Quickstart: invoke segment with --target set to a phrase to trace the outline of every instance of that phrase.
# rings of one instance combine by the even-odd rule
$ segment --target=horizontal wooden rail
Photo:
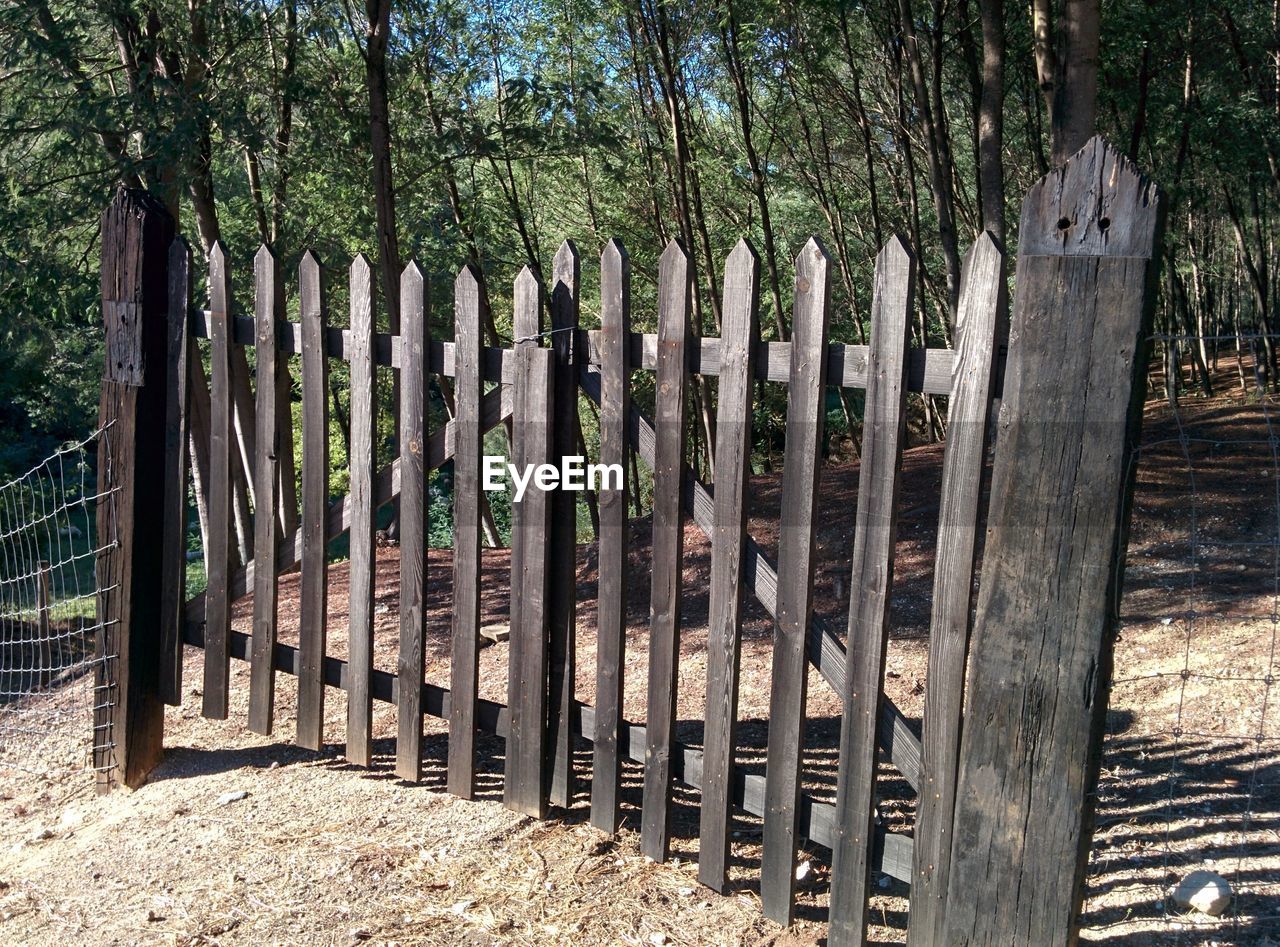
[[[512,415],[511,389],[503,388],[487,393],[481,403],[481,430],[488,431]],[[445,428],[434,432],[428,440],[425,464],[427,471],[438,468],[454,456],[455,424],[450,420]],[[398,458],[378,472],[374,484],[375,510],[394,499],[400,492],[400,469]],[[326,513],[325,526],[326,541],[331,541],[347,531],[351,525],[352,504],[348,495],[330,505]],[[282,572],[294,568],[302,559],[302,532],[300,528],[279,543],[277,555],[278,569]],[[233,602],[252,589],[255,573],[254,561],[235,571],[229,582],[230,598]],[[187,622],[203,622],[205,593],[198,593],[186,602],[184,609]]]
[[[886,695],[881,706],[878,727],[878,739],[888,756],[912,788],[918,790],[922,765],[921,742],[900,710]],[[808,658],[837,694],[844,694],[848,660],[846,650],[819,614],[813,614],[808,631]],[[748,534],[744,546],[744,582],[772,618],[777,613],[777,571],[775,565],[754,539]],[[682,485],[682,504],[705,535],[711,536],[714,520],[714,502],[711,492],[686,465]],[[655,441],[654,428],[634,404],[630,409],[628,421],[631,444],[646,464],[653,464]],[[598,404],[600,396],[600,381],[598,373],[585,369],[580,373],[581,389]]]
[[[912,861],[912,838],[878,829],[873,864],[879,870],[909,884]],[[802,796],[800,819],[801,834],[813,842],[831,850],[838,824],[835,807],[806,795]],[[735,767],[733,786],[734,804],[750,814],[763,817],[765,778],[761,775],[744,773],[740,767]],[[702,751],[677,742],[672,747],[671,771],[674,778],[694,789],[702,789]],[[509,722],[508,706],[479,698],[476,709],[476,724],[482,731],[505,737]],[[449,689],[427,683],[423,685],[422,707],[424,715],[448,720],[450,706]],[[375,668],[370,683],[373,699],[385,703],[398,704],[398,676]],[[623,722],[623,743],[628,758],[637,763],[644,763],[646,744],[645,726]],[[572,724],[575,734],[591,742],[595,731],[595,708],[576,701]],[[349,665],[340,659],[326,655],[323,669],[325,685],[346,690]],[[275,670],[297,676],[300,661],[298,648],[278,642],[274,650]],[[229,643],[232,658],[248,662],[250,654],[251,636],[232,630]],[[184,626],[184,643],[204,648],[203,626],[189,617]]]
[[[909,360],[909,390],[934,395],[950,395],[956,355],[950,348],[911,349]],[[866,388],[868,347],[864,345],[833,343],[829,345],[827,381],[830,386],[858,389]],[[756,360],[755,376],[761,380],[784,383],[789,380],[790,342],[762,342]],[[712,377],[719,374],[721,339],[704,337],[689,347],[688,372]],[[632,332],[629,338],[629,364],[638,369],[655,371],[657,362],[657,334]],[[486,347],[483,368],[485,381],[512,383],[514,357],[511,349]],[[432,341],[430,348],[430,370],[451,377],[455,375],[453,342]],[[374,340],[378,365],[400,367],[399,337],[380,332]],[[328,327],[325,348],[332,358],[345,358],[349,347],[349,329]],[[295,322],[284,322],[279,352],[301,354],[301,326]],[[236,316],[230,341],[250,347],[254,343],[253,320]],[[598,330],[584,330],[589,363],[598,364]],[[192,336],[208,338],[207,314],[197,310],[192,317]]]

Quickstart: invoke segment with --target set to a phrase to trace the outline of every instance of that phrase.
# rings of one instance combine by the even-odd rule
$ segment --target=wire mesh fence
[[[1122,620],[1097,806],[1086,928],[1111,943],[1277,943],[1280,927],[1280,712],[1276,704],[1277,644],[1280,640],[1280,402],[1267,367],[1274,337],[1157,337],[1157,350],[1176,353],[1157,362],[1137,462],[1133,525],[1129,543]]]
[[[108,706],[114,698],[110,669],[116,656],[104,652],[98,595],[111,590],[100,588],[96,569],[99,553],[116,545],[115,487],[100,490],[96,472],[110,446],[102,428],[78,443],[62,448],[19,477],[0,486],[0,767],[51,776],[87,769],[111,759]]]

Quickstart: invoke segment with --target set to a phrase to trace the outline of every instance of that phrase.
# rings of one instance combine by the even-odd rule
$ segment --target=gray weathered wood
[[[228,712],[228,697],[230,609],[231,511],[233,431],[229,330],[230,280],[225,248],[220,242],[214,244],[209,253],[210,329],[210,465],[209,508],[210,528],[208,547],[205,551],[206,581],[205,601],[206,643],[204,659],[202,714],[211,719],[226,719]]]
[[[877,728],[887,646],[889,601],[892,584],[901,456],[905,438],[906,360],[915,283],[915,259],[901,238],[894,236],[877,257],[871,323],[871,365],[865,408],[850,588],[848,671],[841,731],[836,806],[842,823],[833,852],[829,940],[834,947],[865,942],[867,898],[873,855]]]
[[[99,422],[104,428],[98,446],[97,490],[105,500],[97,503],[96,534],[106,546],[96,560],[99,632],[95,637],[95,654],[100,660],[94,663],[94,762],[100,792],[120,783],[136,789],[161,758],[164,715],[159,685],[161,673],[160,592],[165,480],[165,431],[167,388],[168,259],[176,225],[159,201],[145,192],[120,189],[102,216],[100,282],[106,358],[101,388]]]
[[[427,548],[429,535],[426,448],[428,435],[429,379],[429,319],[425,278],[416,263],[410,262],[400,276],[400,332],[402,359],[399,382],[400,406],[399,423],[401,484],[399,518],[400,587],[399,604],[399,642],[397,674],[399,682],[396,772],[402,779],[419,782],[422,768],[422,686],[404,686],[407,681],[423,681],[427,583]]]
[[[765,916],[789,926],[792,920],[795,879],[794,863],[799,817],[801,754],[803,748],[808,669],[807,644],[812,608],[816,510],[825,416],[825,364],[830,292],[830,258],[816,238],[811,238],[796,258],[791,347],[792,358],[785,437],[779,543],[777,604],[774,633],[766,778],[766,813],[763,837],[761,894]]]
[[[160,615],[161,621],[160,636],[163,650],[160,688],[163,702],[176,706],[181,704],[183,652],[182,638],[183,604],[185,597],[187,510],[187,452],[190,380],[189,376],[194,344],[188,332],[188,316],[191,309],[191,254],[189,246],[179,237],[170,245],[168,259],[168,325],[167,352],[163,536]]]
[[[350,671],[347,693],[348,706],[346,758],[357,765],[369,766],[372,760],[372,700],[369,682],[373,667],[373,606],[376,559],[374,482],[376,469],[377,373],[374,358],[374,291],[370,262],[360,253],[350,266],[351,371],[350,376],[350,504],[349,631],[348,648]]]
[[[966,256],[958,308],[956,373],[949,404],[934,571],[933,599],[923,733],[924,763],[917,809],[908,942],[922,945],[945,944],[944,913],[951,845],[951,823],[960,740],[964,682],[970,629],[973,580],[979,532],[989,413],[994,392],[997,347],[1008,303],[1003,250],[991,234],[983,233]]]
[[[447,789],[462,798],[471,798],[475,789],[475,749],[479,638],[482,523],[480,512],[483,441],[481,418],[483,340],[482,329],[487,314],[488,300],[480,270],[469,264],[458,273],[454,285],[454,347],[456,355],[455,394],[454,508],[453,587],[451,642],[451,700],[450,704]]]
[[[267,736],[272,732],[274,705],[274,670],[272,657],[277,636],[278,594],[276,558],[279,534],[276,512],[278,505],[278,461],[279,451],[277,396],[277,306],[278,300],[275,259],[264,244],[255,256],[256,391],[255,488],[255,565],[253,635],[248,729]]]
[[[302,357],[303,439],[302,480],[301,564],[297,744],[317,751],[323,747],[324,697],[323,668],[327,643],[327,611],[328,583],[326,513],[329,506],[328,359],[324,344],[328,317],[327,287],[321,262],[308,249],[299,265],[299,287]],[[294,557],[281,555],[279,564],[284,567],[284,560]]]
[[[548,647],[547,572],[550,496],[531,482],[521,501],[512,504],[511,592],[508,697],[511,715],[505,762],[504,803],[509,809],[538,818],[545,818],[548,802],[544,756],[547,735]],[[541,312],[541,285],[527,266],[515,281],[513,326],[516,342],[518,372],[515,387],[513,462],[520,470],[548,461],[552,450],[552,412],[554,401],[554,371],[552,353],[536,344]]]
[[[1134,471],[1133,454],[1140,428],[1161,235],[1163,196],[1103,139],[1096,139],[1031,189],[1024,203],[1008,369],[999,420],[981,586],[973,633],[947,898],[947,944],[1063,944],[1077,941],[1110,678]]]
[[[574,792],[572,715],[576,666],[576,578],[577,492],[559,488],[551,495],[551,526],[548,553],[548,604],[550,631],[549,682],[549,733],[552,746],[547,758],[550,805],[570,807]],[[555,365],[555,398],[556,410],[553,433],[553,457],[558,458],[578,455],[577,340],[579,313],[580,258],[574,243],[565,240],[555,256],[550,297],[551,341]]]
[[[630,370],[625,342],[630,333],[630,264],[625,248],[616,238],[608,243],[601,254],[601,291],[599,453],[600,464],[617,464],[623,473],[620,489],[600,488],[598,496],[600,524],[598,547],[597,643],[596,705],[591,794],[591,823],[599,829],[612,833],[618,828],[621,761],[618,742],[622,718],[628,590],[628,493],[627,420],[630,404]]]
[[[720,892],[726,890],[737,718],[744,546],[746,539],[746,508],[752,441],[754,357],[758,342],[759,260],[754,248],[743,238],[729,256],[724,271],[721,356],[716,423],[714,522],[712,528],[703,778],[699,856],[699,881]]]
[[[671,788],[670,751],[674,740],[681,614],[681,576],[684,526],[680,498],[684,465],[685,406],[687,389],[686,355],[690,331],[692,276],[687,254],[676,240],[669,242],[659,264],[658,343],[655,402],[654,493],[652,529],[649,674],[647,696],[647,747],[644,770],[640,850],[655,861],[665,861],[669,849]]]

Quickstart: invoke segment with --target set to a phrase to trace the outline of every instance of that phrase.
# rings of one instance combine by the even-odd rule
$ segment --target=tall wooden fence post
[[[97,528],[100,539],[115,538],[97,560],[98,612],[101,627],[96,675],[95,764],[100,792],[114,785],[140,786],[162,755],[163,706],[161,699],[161,590],[164,513],[167,390],[168,262],[176,225],[159,201],[144,192],[120,189],[101,221],[101,292],[105,337],[105,363],[100,402],[100,422],[105,429],[99,451]]]
[[[1124,157],[1097,137],[1031,189],[1023,205],[1009,360],[993,472],[988,525],[961,749],[946,911],[946,944],[1050,945],[1076,943],[1092,824],[1093,795],[1100,759],[1133,479],[1133,451],[1140,429],[1161,227],[1162,196]]]

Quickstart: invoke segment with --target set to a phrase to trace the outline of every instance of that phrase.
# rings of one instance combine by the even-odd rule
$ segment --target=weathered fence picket
[[[328,318],[328,305],[324,270],[319,260],[308,250],[299,265],[299,306],[301,335],[303,426],[301,557],[297,744],[316,751],[323,747],[324,689],[323,664],[327,646],[328,582],[326,515],[329,505],[329,420],[328,355],[325,342]]]
[[[900,470],[906,419],[906,368],[915,286],[915,258],[902,240],[893,236],[876,260],[863,442],[853,546],[848,629],[848,675],[839,751],[836,807],[843,825],[833,852],[829,938],[834,945],[860,944],[865,940],[867,898],[874,833],[874,793],[877,759],[877,721],[881,699],[888,634],[889,600],[893,571]]]
[[[550,804],[563,807],[569,806],[574,792],[572,714],[575,692],[577,617],[576,602],[577,505],[575,492],[560,488],[551,495],[551,528],[547,540],[549,596],[548,613],[550,632],[549,682],[550,736],[554,748],[548,757]],[[549,304],[555,369],[555,419],[553,433],[553,456],[558,459],[576,455],[579,427],[577,389],[577,334],[579,318],[580,258],[575,244],[566,240],[555,255]]]
[[[627,508],[629,481],[627,424],[630,405],[630,369],[627,340],[630,336],[630,263],[625,249],[619,240],[610,240],[600,256],[601,329],[599,343],[599,455],[601,464],[616,464],[624,475],[618,489],[603,484],[599,492],[598,582],[596,707],[591,792],[591,823],[610,834],[618,828],[621,761],[619,746],[624,680],[628,590],[629,517]]]
[[[482,524],[480,514],[480,485],[483,444],[481,414],[483,346],[482,315],[488,304],[480,272],[469,264],[458,273],[454,285],[455,368],[454,511],[453,614],[451,628],[451,660],[448,765],[447,785],[449,792],[469,800],[474,792],[476,713],[480,616],[480,587]]]
[[[375,291],[369,259],[358,254],[350,267],[350,449],[349,468],[351,505],[349,591],[347,714],[346,758],[357,765],[369,766],[372,760],[372,700],[370,680],[374,664],[373,641],[373,615],[376,560],[376,504],[373,497],[376,472],[377,414],[377,370],[375,362]]]
[[[548,801],[544,755],[547,742],[548,651],[548,569],[545,543],[550,524],[551,503],[547,491],[532,485],[512,508],[511,582],[508,697],[510,720],[505,762],[504,802],[510,809],[539,818],[545,817]],[[515,384],[513,463],[522,471],[551,460],[553,448],[554,365],[551,351],[539,346],[542,287],[528,266],[521,271],[515,283],[513,329],[517,341],[515,345],[517,374]]]
[[[702,800],[699,854],[699,881],[722,892],[727,882],[734,754],[736,743],[744,548],[746,536],[747,479],[750,470],[754,361],[759,335],[759,258],[746,239],[739,241],[725,266],[722,314],[722,343],[716,423],[717,438],[715,458],[716,484],[710,587]]]
[[[399,437],[400,487],[399,528],[400,573],[396,772],[402,779],[417,783],[421,777],[422,735],[422,692],[426,622],[428,518],[427,469],[424,456],[428,435],[429,374],[428,369],[430,342],[425,278],[415,262],[407,265],[400,277],[400,334],[401,344]]]
[[[169,317],[163,559],[159,688],[179,700],[183,642],[205,648],[203,713],[226,717],[230,658],[250,661],[250,727],[271,732],[275,670],[298,675],[298,744],[323,746],[325,688],[347,691],[347,759],[371,764],[374,700],[396,705],[395,773],[411,782],[422,778],[424,716],[448,719],[448,791],[467,798],[476,791],[477,733],[505,738],[504,804],[535,817],[575,803],[573,748],[580,737],[592,743],[591,824],[611,833],[620,825],[623,758],[643,764],[640,848],[658,861],[669,854],[674,781],[701,791],[699,880],[722,892],[729,881],[729,828],[735,807],[764,819],[760,887],[765,914],[788,923],[795,909],[795,853],[801,839],[832,849],[830,943],[863,942],[872,869],[912,882],[911,943],[1020,942],[1070,937],[1075,888],[1101,703],[1080,668],[1106,666],[1106,618],[1116,590],[1041,563],[1037,580],[1064,580],[1098,608],[1058,634],[1073,656],[1060,672],[1065,693],[1087,695],[1074,732],[1045,734],[1044,778],[1004,755],[999,733],[962,728],[962,714],[1015,715],[994,668],[1025,690],[1030,674],[995,627],[1049,639],[1048,601],[1001,598],[993,590],[1036,556],[1015,530],[1025,503],[1067,516],[1038,456],[1044,417],[1083,438],[1061,395],[1088,381],[1086,414],[1103,422],[1104,441],[1078,453],[1105,482],[1089,498],[1095,559],[1112,563],[1121,545],[1128,472],[1116,466],[1135,424],[1131,408],[1158,229],[1158,196],[1102,143],[1093,143],[1053,186],[1032,191],[1024,215],[1018,317],[1022,332],[997,457],[988,558],[974,626],[974,681],[964,681],[991,401],[996,395],[1006,290],[1000,246],[983,235],[965,260],[955,352],[909,349],[915,258],[897,237],[877,257],[869,346],[828,343],[830,261],[815,239],[797,257],[791,342],[758,340],[759,260],[743,240],[725,262],[721,338],[694,337],[692,261],[674,240],[659,261],[656,333],[631,332],[630,264],[621,243],[610,241],[600,255],[600,329],[579,329],[581,263],[570,242],[555,255],[548,299],[530,267],[515,280],[511,348],[485,347],[488,301],[480,270],[465,266],[454,282],[452,342],[429,339],[426,276],[411,264],[401,276],[399,332],[377,333],[372,266],[361,256],[350,265],[351,328],[328,327],[323,268],[310,252],[299,263],[299,323],[287,323],[277,263],[265,247],[255,260],[255,319],[234,316],[225,248],[211,250],[209,312],[191,311],[185,246],[175,242],[166,258]],[[581,452],[580,392],[599,406],[599,462],[627,471],[636,457],[654,472],[646,721],[624,720],[631,477],[600,486],[594,707],[575,694],[577,620],[576,493],[531,483],[512,509],[507,705],[478,698],[483,434],[510,417],[513,463],[521,470]],[[923,740],[883,690],[907,391],[949,395]],[[814,551],[827,386],[866,389],[846,648],[813,607]],[[999,765],[1028,790],[1034,823],[1066,827],[1045,843],[1060,848],[1061,872],[1041,873],[1023,897],[986,917],[965,897],[996,898],[974,858],[995,859],[1007,879],[1025,871],[1020,854],[995,835],[985,771]],[[711,539],[704,746],[675,739],[686,516]],[[754,390],[760,381],[789,386],[777,566],[747,529]],[[748,591],[775,622],[766,774],[747,773],[736,758],[741,625]],[[806,685],[811,666],[844,700],[834,806],[805,792]],[[399,644],[394,673],[374,668],[375,515],[400,498]],[[428,626],[428,474],[453,460],[453,600],[447,631]],[[329,358],[350,362],[350,494],[329,503]],[[694,375],[717,376],[715,489],[702,482],[686,455],[688,394]],[[877,827],[873,807],[880,750],[920,794],[915,840]],[[347,658],[327,654],[328,542],[350,534]],[[184,440],[206,540],[207,590],[180,605],[185,523]],[[378,368],[400,371],[399,458],[376,469]],[[290,355],[302,356],[302,516],[296,525],[287,423]],[[276,579],[302,561],[299,646],[276,642]],[[449,689],[423,679],[427,636],[449,636]],[[428,421],[432,372],[452,381],[454,420],[433,431]],[[632,371],[655,372],[653,421],[630,399]],[[253,634],[230,629],[231,603],[254,592]],[[256,346],[257,402],[248,404],[240,370],[246,345]],[[213,374],[206,386],[192,339],[208,337]],[[1093,347],[1062,358],[1083,317]],[[252,502],[259,508],[250,535],[239,527]],[[1054,346],[1028,342],[1035,328]]]
[[[688,383],[686,364],[692,289],[692,275],[686,251],[673,239],[664,250],[659,266],[658,357],[656,372],[655,445],[653,467],[654,488],[650,612],[650,638],[645,761],[640,845],[644,855],[662,862],[668,855],[671,790],[670,753],[674,741],[678,657],[680,644],[682,585],[683,517],[680,500],[684,464],[686,395]]]
[[[226,251],[222,243],[215,243],[209,253],[209,286],[210,392],[211,396],[210,427],[209,537],[206,551],[205,631],[206,636],[202,707],[203,716],[224,720],[228,714],[230,659],[229,645],[231,592],[229,578],[231,561],[232,427],[230,339],[231,293]]]
[[[279,506],[278,460],[280,453],[277,370],[278,317],[283,303],[282,287],[278,287],[276,260],[264,244],[255,256],[255,284],[256,430],[254,544],[256,565],[254,587],[253,641],[250,690],[249,730],[269,736],[273,727],[275,677],[273,659],[278,627],[278,560],[279,519],[273,514]]]
[[[777,609],[775,618],[766,773],[766,812],[763,842],[761,892],[764,912],[768,917],[789,925],[792,919],[800,787],[808,672],[806,649],[813,597],[815,519],[825,414],[825,362],[830,298],[830,259],[819,241],[811,239],[796,258],[791,348],[792,362],[789,386],[779,532]],[[863,458],[868,455],[867,441],[882,436],[873,426],[864,429]]]
[[[959,749],[975,562],[982,519],[981,503],[989,419],[997,367],[996,350],[1005,333],[1003,327],[1008,305],[1003,250],[990,234],[982,234],[965,257],[957,321],[957,372],[949,402],[947,444],[943,465],[923,729],[924,763],[917,808],[908,941],[926,945],[946,943],[943,921],[952,838],[951,827]]]
[[[185,240],[177,239],[171,245],[168,258],[168,285],[166,394],[164,496],[160,620],[160,636],[162,647],[160,691],[165,704],[181,705],[183,654],[182,632],[186,569],[187,497],[187,447],[189,424],[190,379],[194,348],[187,319],[191,308],[191,251]]]

